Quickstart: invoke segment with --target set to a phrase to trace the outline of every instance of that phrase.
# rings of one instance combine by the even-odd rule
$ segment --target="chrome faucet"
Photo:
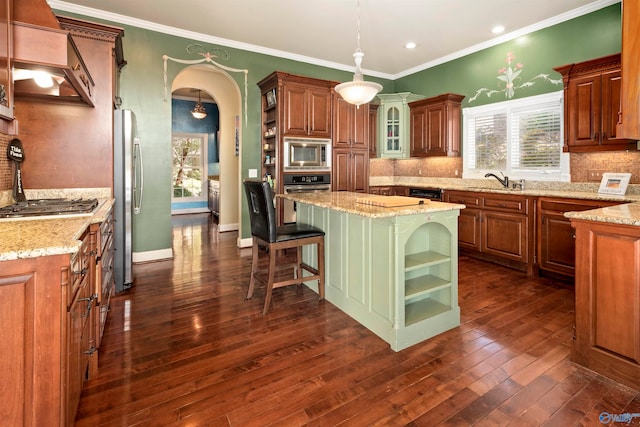
[[[497,179],[505,188],[509,188],[509,178],[506,176],[501,172],[501,174],[503,177],[503,179],[492,173],[489,173],[485,174],[485,177],[493,177]]]

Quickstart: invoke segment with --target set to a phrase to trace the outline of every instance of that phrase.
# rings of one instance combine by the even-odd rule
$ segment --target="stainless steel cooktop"
[[[77,214],[90,214],[98,207],[98,199],[69,199],[59,198],[57,199],[37,199],[20,202],[0,208],[0,218],[19,218],[32,217],[55,216],[65,216]]]

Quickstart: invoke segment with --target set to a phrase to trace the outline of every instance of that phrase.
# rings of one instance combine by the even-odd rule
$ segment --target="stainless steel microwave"
[[[313,170],[318,171],[330,171],[331,167],[331,139],[309,138],[300,138],[284,137],[284,170],[289,171]]]

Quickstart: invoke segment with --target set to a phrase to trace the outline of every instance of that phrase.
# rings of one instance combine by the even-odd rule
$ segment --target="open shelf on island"
[[[451,286],[451,281],[429,274],[411,279],[405,280],[405,300],[410,300],[447,288]]]
[[[426,298],[405,306],[405,325],[407,326],[446,312],[451,310],[451,307],[430,298]]]
[[[424,267],[429,266],[440,264],[450,261],[450,256],[442,254],[437,252],[431,251],[426,251],[418,253],[405,255],[405,271],[409,271],[417,269]]]

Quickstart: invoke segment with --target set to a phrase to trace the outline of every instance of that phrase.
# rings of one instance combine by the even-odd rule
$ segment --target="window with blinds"
[[[481,178],[488,172],[500,171],[511,178],[519,179],[552,180],[569,181],[569,161],[562,152],[563,138],[563,124],[562,91],[548,94],[464,109],[463,149],[464,167],[463,178]]]

